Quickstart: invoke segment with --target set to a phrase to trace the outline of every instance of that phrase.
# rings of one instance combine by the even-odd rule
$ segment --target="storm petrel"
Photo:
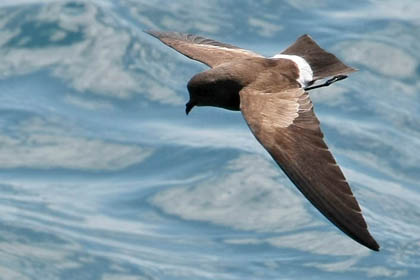
[[[147,31],[147,33],[157,38],[165,44],[188,57],[208,65],[212,69],[196,74],[187,84],[190,99],[186,105],[187,115],[194,106],[213,106],[241,112],[252,132],[280,167],[306,198],[328,219],[351,238],[372,250],[379,251],[379,245],[370,234],[358,203],[351,190],[341,170],[324,141],[320,126],[307,91],[332,84],[347,77],[346,75],[356,70],[344,64],[334,55],[325,51],[308,35],[300,36],[296,42],[282,52],[272,57],[267,58],[251,51],[203,37],[175,32],[163,32]],[[330,78],[322,84],[314,85],[315,81]]]

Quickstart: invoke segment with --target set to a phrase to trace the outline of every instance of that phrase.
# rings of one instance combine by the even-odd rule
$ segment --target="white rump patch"
[[[279,58],[292,60],[298,67],[299,71],[299,77],[297,80],[301,85],[303,88],[307,86],[309,82],[313,81],[313,72],[308,62],[303,58],[299,56],[294,55],[290,55],[278,54],[272,57],[273,58]]]

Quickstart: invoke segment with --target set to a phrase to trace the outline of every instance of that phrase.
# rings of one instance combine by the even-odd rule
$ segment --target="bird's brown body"
[[[342,172],[326,144],[307,91],[321,86],[308,87],[318,80],[333,77],[324,84],[325,86],[342,79],[355,70],[341,62],[337,57],[321,48],[307,35],[302,36],[286,50],[269,59],[250,51],[202,37],[187,34],[168,32],[148,32],[164,43],[185,55],[208,65],[211,69],[195,75],[188,83],[190,99],[186,106],[187,115],[194,106],[212,106],[232,110],[240,110],[252,132],[280,167],[306,198],[328,219],[351,238],[373,250],[379,250],[379,245],[370,234],[358,203],[351,190]]]
[[[285,59],[273,59],[254,57],[235,60],[234,62],[228,62],[203,72],[196,74],[188,83],[187,87],[190,94],[190,104],[194,104],[194,106],[211,106],[238,111],[240,110],[240,98],[239,93],[242,89],[255,81],[260,77],[267,75],[277,75],[276,80],[285,85],[285,90],[288,86],[293,87],[300,86],[296,80],[299,74],[292,61]],[[269,83],[265,89],[270,90]],[[254,71],[249,71],[250,68]]]

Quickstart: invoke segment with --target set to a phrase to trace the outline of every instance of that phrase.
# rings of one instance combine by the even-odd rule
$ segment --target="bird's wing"
[[[320,129],[319,122],[313,111],[313,105],[307,93],[301,88],[295,88],[283,90],[260,90],[252,84],[240,91],[240,107],[243,115],[254,135],[270,154],[280,167],[303,194],[320,212],[346,234],[358,242],[373,250],[379,250],[379,246],[370,234],[360,208],[343,174],[323,139],[323,134]]]
[[[251,51],[245,50],[235,46],[219,42],[199,36],[175,32],[165,32],[147,31],[145,32],[157,38],[165,44],[190,58],[201,62],[211,67],[215,67],[221,64],[237,59],[251,57],[262,57],[262,56]]]

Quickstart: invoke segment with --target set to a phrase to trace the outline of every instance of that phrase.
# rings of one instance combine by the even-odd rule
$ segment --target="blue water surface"
[[[0,9],[0,279],[97,279],[110,280],[179,279],[419,279],[420,267],[420,39],[420,2],[415,0],[371,0],[367,1],[305,0],[264,1],[124,0],[69,1],[21,0],[1,0]],[[328,144],[342,168],[362,208],[371,232],[382,247],[379,253],[373,252],[350,239],[331,224],[305,199],[275,164],[250,132],[240,113],[214,108],[195,108],[187,118],[183,110],[188,98],[186,84],[191,76],[206,69],[206,65],[190,60],[143,32],[148,29],[179,31],[202,35],[271,56],[283,50],[302,34],[308,33],[322,46],[359,71],[334,86],[310,92]]]

